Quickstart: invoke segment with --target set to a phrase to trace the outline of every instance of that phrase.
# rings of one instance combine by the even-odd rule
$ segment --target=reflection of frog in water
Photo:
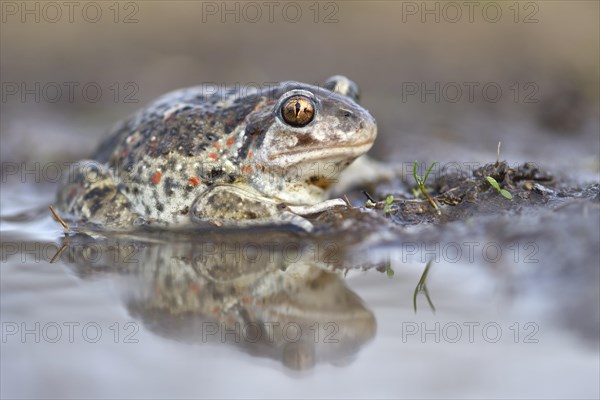
[[[82,161],[59,190],[57,202],[58,209],[78,220],[89,221],[108,229],[131,229],[134,225],[150,223],[159,226],[177,226],[208,222],[218,225],[276,224],[289,223],[309,230],[312,226],[303,216],[346,205],[341,199],[327,200],[329,186],[337,180],[341,171],[371,148],[376,136],[375,119],[357,103],[358,87],[345,77],[337,76],[329,79],[323,88],[296,82],[285,82],[262,89],[235,88],[214,92],[213,88],[199,87],[184,89],[165,95],[118,126],[90,161]]]
[[[376,327],[374,316],[345,284],[338,274],[319,267],[324,266],[323,257],[331,261],[336,257],[327,243],[302,243],[292,236],[264,236],[259,240],[242,235],[218,237],[205,241],[178,234],[177,243],[135,242],[114,240],[69,243],[78,274],[83,275],[100,271],[114,272],[111,276],[126,283],[124,300],[131,314],[142,320],[149,329],[169,338],[199,343],[206,342],[224,342],[241,346],[250,353],[279,360],[292,369],[308,369],[318,362],[344,363],[374,336]],[[84,254],[88,244],[101,249],[107,266],[101,268],[86,261]]]

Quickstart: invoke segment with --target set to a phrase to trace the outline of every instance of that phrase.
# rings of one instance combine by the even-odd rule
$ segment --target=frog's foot
[[[80,162],[68,175],[66,181],[62,183],[57,195],[57,205],[60,210],[66,213],[76,220],[91,222],[109,230],[128,230],[145,222],[141,215],[133,210],[130,202],[119,189],[111,173],[101,164],[95,161],[87,160]]]
[[[226,185],[219,185],[206,190],[195,201],[192,207],[192,221],[198,223],[207,222],[217,226],[238,227],[268,225],[292,225],[311,232],[313,225],[308,220],[290,210],[289,206],[265,197],[252,190]]]

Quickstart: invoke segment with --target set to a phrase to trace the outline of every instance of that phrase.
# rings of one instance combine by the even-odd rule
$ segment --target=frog
[[[290,225],[305,230],[314,228],[308,217],[332,209],[348,207],[348,203],[340,198],[329,198],[331,187],[345,168],[369,151],[377,135],[376,120],[359,103],[360,92],[356,83],[339,74],[326,80],[322,86],[290,81],[261,86],[224,86],[204,85],[181,89],[163,95],[115,126],[90,159],[77,162],[70,170],[67,179],[59,187],[56,200],[58,208],[67,219],[91,224],[102,229],[122,231],[144,226],[164,228],[196,226],[227,227],[272,225]]]

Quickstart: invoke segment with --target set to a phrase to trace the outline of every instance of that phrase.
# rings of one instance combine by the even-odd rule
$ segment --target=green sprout
[[[502,196],[509,200],[512,200],[512,195],[509,191],[500,188],[499,184],[494,178],[490,176],[486,176],[486,178],[490,185],[496,189]]]
[[[423,292],[430,307],[435,314],[436,309],[429,296],[428,290],[426,286],[426,281],[430,268],[432,264],[432,259],[426,265],[423,273],[414,291],[413,298],[413,302],[414,312],[417,313],[417,297],[420,292]]]
[[[425,183],[434,166],[438,163],[437,162],[433,162],[427,171],[424,177],[417,176],[417,170],[418,164],[416,159],[413,166],[413,175],[414,179],[418,186],[422,194],[426,197],[429,202],[435,209],[438,215],[441,215],[441,211],[436,203],[433,199],[427,192],[425,187]]]
[[[391,212],[391,206],[394,199],[392,195],[389,195],[386,197],[384,209],[384,213],[387,214]]]
[[[391,279],[394,275],[395,272],[394,271],[391,266],[391,262],[389,260],[388,263],[386,265],[386,271],[385,271],[388,277],[389,278]]]

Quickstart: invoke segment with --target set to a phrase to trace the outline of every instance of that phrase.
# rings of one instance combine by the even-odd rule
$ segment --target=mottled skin
[[[93,157],[93,161],[83,161],[58,192],[58,207],[75,219],[95,223],[107,229],[130,229],[140,223],[162,226],[182,226],[194,223],[211,223],[217,226],[253,224],[290,223],[309,230],[311,225],[303,216],[345,204],[340,199],[326,200],[328,188],[354,159],[368,151],[376,137],[376,124],[370,114],[356,103],[358,92],[356,85],[344,77],[330,78],[323,88],[295,82],[287,82],[261,89],[243,88],[220,90],[204,87],[184,89],[163,96],[118,126]],[[289,124],[282,115],[281,109],[290,96],[302,96],[314,104],[314,116],[308,124],[300,127]]]
[[[374,315],[342,279],[343,270],[335,267],[353,265],[343,257],[346,249],[329,246],[330,242],[301,241],[296,234],[273,231],[260,236],[241,232],[229,232],[221,237],[218,231],[209,234],[172,232],[152,232],[140,237],[146,240],[132,240],[130,235],[108,239],[97,239],[84,235],[70,236],[67,241],[69,249],[61,253],[60,260],[73,266],[79,277],[96,279],[102,276],[112,279],[111,287],[121,290],[124,305],[131,315],[151,331],[180,342],[204,343],[208,341],[241,347],[253,355],[273,358],[294,369],[309,369],[317,363],[346,363],[375,336],[377,324]],[[98,256],[92,262],[89,252],[93,248]],[[290,244],[299,251],[291,255]],[[296,326],[288,330],[283,329],[288,325]]]

